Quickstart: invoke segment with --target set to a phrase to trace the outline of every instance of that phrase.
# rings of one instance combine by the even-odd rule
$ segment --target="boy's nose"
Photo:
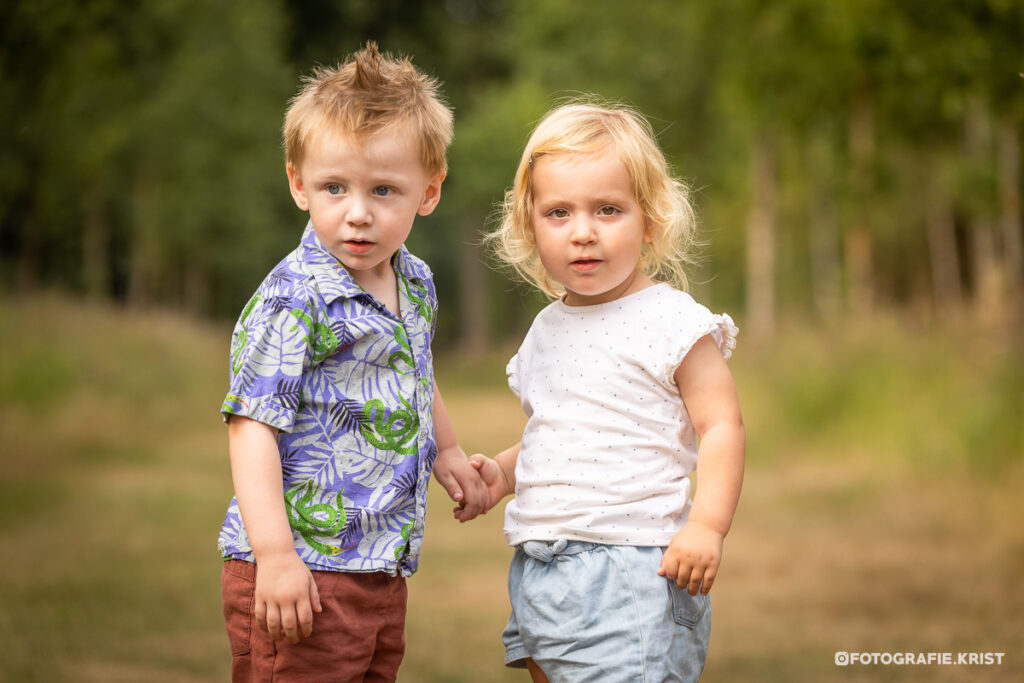
[[[353,196],[347,209],[346,216],[346,222],[352,225],[369,225],[372,221],[372,215],[369,210],[368,203],[363,199],[357,196]]]

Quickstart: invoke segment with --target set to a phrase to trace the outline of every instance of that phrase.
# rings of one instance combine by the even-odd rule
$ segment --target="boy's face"
[[[430,214],[439,201],[443,173],[430,177],[422,165],[416,137],[404,130],[381,130],[360,141],[348,136],[325,133],[306,149],[305,157],[298,166],[286,165],[291,193],[298,207],[309,212],[315,233],[325,248],[337,258],[364,289],[390,275],[390,259],[408,237],[416,215]]]

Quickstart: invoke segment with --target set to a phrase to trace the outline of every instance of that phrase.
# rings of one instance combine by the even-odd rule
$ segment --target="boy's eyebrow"
[[[369,178],[368,184],[372,186],[387,185],[399,187],[403,187],[409,184],[409,179],[400,174],[394,174],[382,171],[378,173],[374,172]],[[345,172],[339,169],[323,169],[317,173],[311,174],[309,181],[315,184],[334,182],[350,183],[350,179],[347,177]]]

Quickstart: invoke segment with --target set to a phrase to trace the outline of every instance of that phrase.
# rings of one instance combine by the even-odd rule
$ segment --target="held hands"
[[[483,479],[460,448],[451,448],[439,451],[433,470],[435,478],[446,490],[451,499],[459,504],[454,510],[454,517],[461,522],[468,521],[487,511],[491,506],[488,496],[488,491]]]
[[[483,511],[485,513],[493,507],[507,495],[514,493],[514,488],[510,482],[505,471],[496,460],[478,453],[470,456],[469,461],[486,487],[487,495],[487,504]]]
[[[290,549],[279,554],[260,557],[257,566],[255,589],[255,615],[258,628],[269,633],[276,642],[286,638],[290,643],[295,644],[312,633],[313,612],[322,612],[319,596],[312,574],[295,552]]]
[[[689,594],[695,596],[699,592],[706,595],[710,591],[720,565],[724,535],[711,527],[700,522],[691,520],[674,536],[663,556],[658,574],[675,581],[681,589],[687,589]]]

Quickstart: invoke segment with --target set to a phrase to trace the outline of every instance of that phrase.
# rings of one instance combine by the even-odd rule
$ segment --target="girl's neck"
[[[624,281],[614,288],[599,295],[591,296],[582,296],[569,290],[562,299],[563,303],[568,306],[585,306],[602,304],[611,302],[647,288],[656,283],[638,267]]]

